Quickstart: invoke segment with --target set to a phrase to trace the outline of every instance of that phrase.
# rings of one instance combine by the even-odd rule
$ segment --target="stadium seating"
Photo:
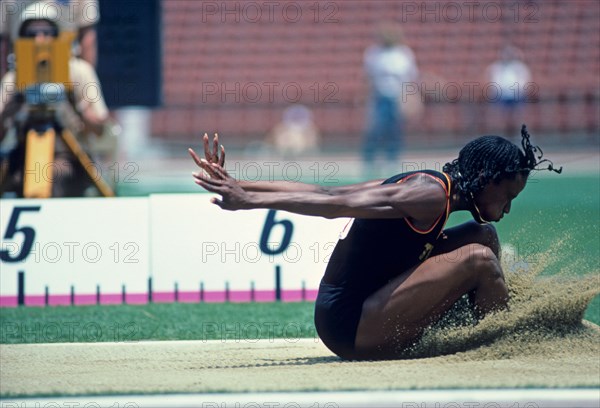
[[[494,113],[495,106],[476,92],[471,98],[465,83],[475,82],[483,84],[485,68],[496,59],[499,51],[508,41],[522,50],[535,82],[533,96],[523,110],[528,123],[536,133],[553,134],[563,141],[574,135],[583,136],[583,140],[596,140],[599,127],[600,3],[594,0],[506,2],[479,1],[476,9],[470,10],[461,2],[403,2],[381,1],[305,2],[281,1],[270,16],[263,2],[199,2],[183,0],[163,1],[163,107],[154,111],[152,122],[153,135],[168,140],[186,141],[203,131],[219,131],[233,141],[244,143],[262,138],[277,121],[282,110],[292,102],[298,101],[312,108],[326,145],[344,142],[347,147],[359,142],[363,130],[367,86],[362,69],[363,51],[372,42],[378,22],[393,19],[402,24],[407,42],[414,50],[427,92],[423,119],[409,123],[408,142],[416,146],[438,141],[461,144],[464,138],[483,132],[503,133],[506,124]],[[462,97],[453,100],[456,83]],[[262,15],[256,15],[257,6],[262,7]],[[300,8],[301,18],[294,14]]]

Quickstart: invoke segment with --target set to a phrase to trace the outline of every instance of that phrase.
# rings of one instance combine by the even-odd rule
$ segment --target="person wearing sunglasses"
[[[69,71],[69,79],[73,86],[72,96],[65,101],[59,102],[54,106],[56,113],[56,121],[63,127],[69,128],[85,150],[88,146],[90,137],[101,136],[104,132],[105,125],[109,122],[109,114],[102,92],[100,82],[92,65],[77,57],[71,56],[68,63]],[[15,129],[26,120],[29,108],[23,96],[23,90],[17,88],[15,71],[9,71],[4,76],[0,84],[0,137],[2,157],[9,162],[9,176],[22,160],[24,150],[18,139]],[[36,44],[50,43],[59,37],[61,31],[60,16],[57,8],[41,7],[39,3],[34,3],[22,10],[18,34],[19,39],[33,39]],[[55,156],[58,168],[62,169],[57,176],[69,179],[66,183],[54,183],[57,190],[52,194],[56,196],[82,196],[90,185],[88,181],[78,169],[78,165],[62,143],[58,142]],[[13,174],[16,181],[12,184],[18,185],[20,174]],[[11,191],[9,187],[4,186],[4,191]]]

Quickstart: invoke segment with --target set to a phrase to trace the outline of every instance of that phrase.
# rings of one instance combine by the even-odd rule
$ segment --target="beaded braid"
[[[488,182],[501,180],[502,178],[513,177],[518,173],[528,176],[532,170],[548,170],[561,173],[563,168],[555,169],[551,161],[546,159],[541,160],[543,153],[539,147],[531,145],[530,136],[524,123],[521,130],[521,145],[523,150],[511,142],[499,136],[482,136],[470,142],[462,148],[457,159],[444,165],[443,171],[449,174],[459,191],[463,192],[467,200],[474,194],[482,190]],[[538,166],[543,163],[549,163],[545,169]]]
[[[522,139],[521,143],[525,156],[524,161],[521,166],[526,169],[535,170],[546,170],[553,171],[559,174],[562,173],[562,165],[560,168],[556,169],[551,161],[547,159],[536,161],[542,158],[543,152],[539,146],[533,146],[530,141],[530,136],[526,128],[525,124],[522,125],[521,133]],[[548,166],[545,168],[539,167],[543,163],[548,163]],[[539,154],[536,159],[536,153]]]

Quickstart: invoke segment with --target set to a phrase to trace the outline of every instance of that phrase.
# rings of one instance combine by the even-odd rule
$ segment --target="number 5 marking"
[[[4,240],[11,239],[19,232],[23,234],[24,238],[21,251],[16,257],[11,257],[8,250],[0,250],[0,258],[3,262],[14,263],[24,260],[29,254],[35,239],[35,230],[31,227],[27,226],[17,227],[17,224],[20,213],[28,211],[36,212],[40,211],[41,206],[24,206],[22,207],[14,207],[3,238]]]

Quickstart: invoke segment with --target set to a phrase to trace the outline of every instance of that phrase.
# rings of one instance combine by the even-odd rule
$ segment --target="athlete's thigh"
[[[495,228],[492,224],[480,224],[472,220],[443,231],[443,236],[438,239],[430,256],[434,256],[451,252],[457,249],[470,244],[480,244],[488,247],[498,256],[500,247],[498,237]]]
[[[396,277],[370,296],[364,302],[355,340],[356,351],[369,354],[369,350],[389,350],[389,347],[396,347],[403,343],[409,344],[429,325],[443,314],[460,297],[474,289],[476,282],[473,278],[473,265],[477,258],[470,258],[473,254],[481,256],[486,251],[482,245],[468,245],[450,252],[431,257],[421,264]]]

